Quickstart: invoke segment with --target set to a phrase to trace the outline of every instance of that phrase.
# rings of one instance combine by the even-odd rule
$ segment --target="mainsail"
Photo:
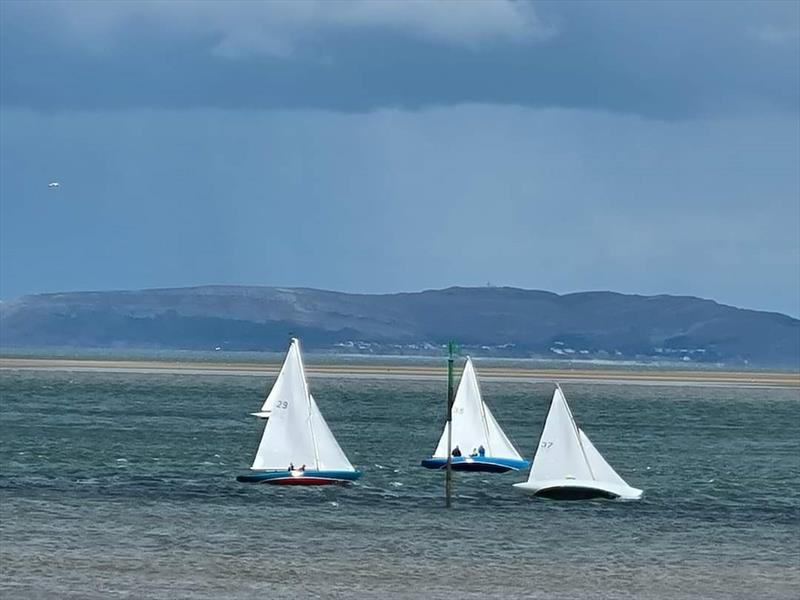
[[[286,470],[290,462],[299,467],[305,463],[307,469],[351,471],[355,470],[336,441],[308,389],[298,339],[293,339],[278,377],[262,408],[262,412],[268,412],[269,416],[251,470]]]
[[[459,447],[465,455],[482,445],[484,447],[486,456],[523,460],[511,442],[500,427],[487,405],[483,402],[475,370],[471,360],[468,356],[452,408],[452,448]],[[443,458],[447,457],[448,426],[446,424],[433,456]]]
[[[579,432],[561,389],[557,387],[554,393],[546,420],[534,458],[528,481],[541,480],[571,479],[594,480],[592,470],[581,443]]]

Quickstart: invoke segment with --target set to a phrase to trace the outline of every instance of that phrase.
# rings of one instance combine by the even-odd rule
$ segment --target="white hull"
[[[625,500],[637,500],[641,498],[643,491],[630,486],[592,480],[558,479],[542,481],[530,481],[513,484],[513,486],[521,491],[534,495],[564,499],[579,499],[595,497],[601,497]]]

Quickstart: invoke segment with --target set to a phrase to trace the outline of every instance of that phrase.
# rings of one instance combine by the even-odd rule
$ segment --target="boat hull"
[[[560,480],[536,482],[525,482],[514,484],[517,489],[535,496],[557,500],[580,500],[595,499],[636,500],[641,498],[642,490],[613,483],[572,480]]]
[[[361,478],[361,471],[323,471],[309,470],[301,471],[297,470],[291,471],[265,471],[255,470],[249,473],[237,476],[237,481],[244,483],[253,483],[288,486],[311,486],[345,484]]]
[[[528,468],[531,465],[529,461],[522,459],[505,458],[484,456],[466,457],[463,456],[459,457],[452,457],[451,468],[456,471],[500,473]],[[440,457],[430,457],[425,459],[421,462],[421,466],[430,469],[446,469],[447,459]]]

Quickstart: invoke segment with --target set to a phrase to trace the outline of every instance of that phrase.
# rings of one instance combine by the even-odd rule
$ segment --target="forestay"
[[[487,405],[483,402],[475,370],[471,360],[468,356],[452,408],[452,448],[459,447],[465,455],[483,444],[487,456],[523,460],[495,419]],[[433,456],[443,458],[447,458],[447,441],[448,427],[446,424]]]

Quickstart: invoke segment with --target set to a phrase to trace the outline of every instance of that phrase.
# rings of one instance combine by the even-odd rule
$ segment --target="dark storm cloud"
[[[800,100],[800,4],[792,2],[507,3],[498,1],[482,3],[311,2],[286,4],[278,3],[2,3],[2,34],[0,44],[0,88],[3,106],[48,109],[166,108],[289,109],[315,108],[342,111],[367,111],[385,107],[415,108],[466,103],[516,104],[526,106],[595,109],[667,119],[749,110],[797,111]]]

